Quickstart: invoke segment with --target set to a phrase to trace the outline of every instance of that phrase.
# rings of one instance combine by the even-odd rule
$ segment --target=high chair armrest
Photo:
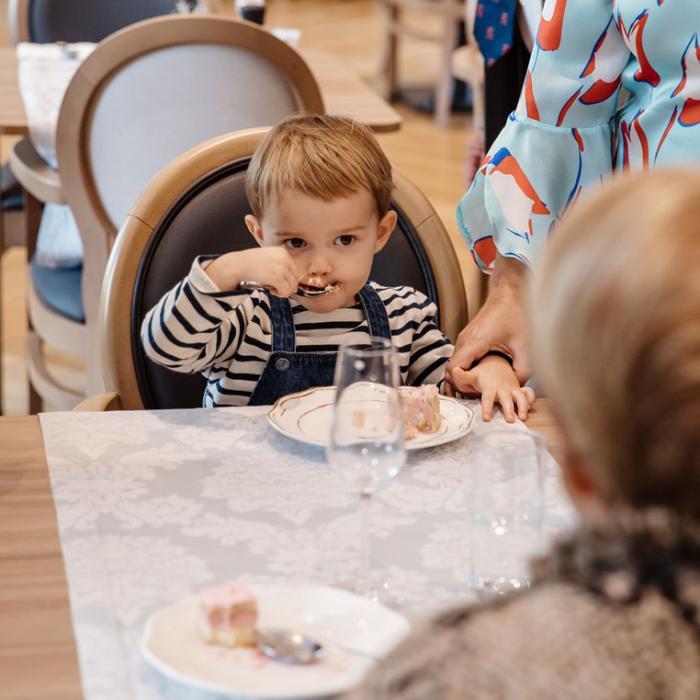
[[[36,199],[43,203],[66,204],[58,172],[52,169],[37,152],[29,139],[25,138],[15,144],[9,158],[10,169],[22,186],[28,192]]]

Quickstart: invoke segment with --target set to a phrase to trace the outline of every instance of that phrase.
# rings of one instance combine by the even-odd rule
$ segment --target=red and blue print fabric
[[[588,188],[599,185],[613,170],[640,170],[700,161],[700,0],[546,0],[520,103],[486,157],[469,191],[460,199],[457,220],[479,266],[488,271],[498,253],[532,265],[544,249],[551,228]]]

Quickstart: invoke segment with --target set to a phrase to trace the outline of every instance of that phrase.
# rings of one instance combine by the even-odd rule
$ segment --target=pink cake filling
[[[419,387],[401,387],[400,394],[403,406],[404,422],[404,433],[406,439],[412,439],[419,433],[433,433],[438,431],[442,422],[442,417],[440,411],[440,401],[438,388],[434,385],[424,385]]]

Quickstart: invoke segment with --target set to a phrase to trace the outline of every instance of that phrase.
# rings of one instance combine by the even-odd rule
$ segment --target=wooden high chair
[[[202,253],[219,254],[256,245],[245,226],[243,217],[250,212],[244,188],[245,174],[253,152],[268,130],[260,129],[231,133],[211,140],[185,153],[157,175],[132,208],[116,240],[105,275],[100,312],[99,333],[106,394],[90,399],[79,406],[82,410],[149,409],[201,406],[205,383],[203,376],[173,373],[147,359],[141,347],[140,326],[148,310],[189,271],[193,258]],[[398,226],[386,247],[375,258],[371,279],[387,285],[412,285],[438,304],[440,329],[453,341],[468,319],[467,299],[456,254],[446,229],[425,196],[400,172],[394,171],[395,188],[391,205],[398,211]]]

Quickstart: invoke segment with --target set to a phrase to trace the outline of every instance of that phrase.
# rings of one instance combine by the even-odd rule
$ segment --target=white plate
[[[280,699],[318,697],[345,692],[359,683],[372,663],[365,657],[334,649],[314,664],[303,666],[286,665],[269,659],[255,649],[243,648],[229,649],[221,646],[207,644],[201,639],[197,626],[198,600],[193,594],[175,604],[152,613],[146,624],[141,647],[145,659],[165,676],[198,689],[224,694],[232,698]],[[403,616],[369,600],[343,590],[322,586],[251,585],[257,597],[260,617],[259,625],[297,630],[309,634],[326,645],[341,644],[347,648],[360,650],[377,657],[384,655],[409,632],[409,624]]]
[[[328,444],[335,393],[335,387],[318,387],[285,396],[279,399],[267,414],[268,422],[281,433],[291,438],[313,445],[324,446]],[[470,407],[455,399],[440,395],[440,410],[443,420],[438,432],[426,434],[421,433],[406,442],[406,450],[414,450],[437,446],[453,441],[465,435],[471,430],[474,420],[474,412]]]

